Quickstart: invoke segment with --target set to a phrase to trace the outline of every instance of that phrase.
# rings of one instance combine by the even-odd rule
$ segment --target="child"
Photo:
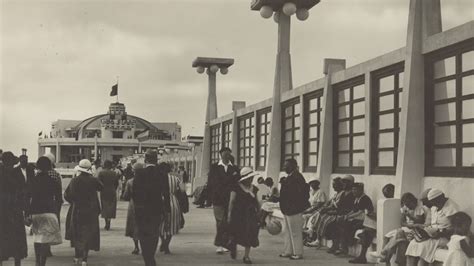
[[[429,216],[430,210],[425,206],[411,193],[404,193],[401,198],[401,208],[400,210],[402,215],[401,222],[402,227],[398,229],[393,230],[386,234],[385,238],[387,243],[382,250],[378,256],[382,262],[386,262],[390,260],[391,256],[395,253],[398,243],[411,240],[413,236],[413,228],[422,228],[430,223],[429,219],[427,219]]]
[[[459,212],[449,217],[449,218],[453,227],[454,233],[451,237],[450,242],[446,245],[448,245],[448,255],[443,265],[446,266],[454,265],[463,266],[473,266],[474,262],[472,258],[474,257],[474,240],[473,235],[470,231],[470,228],[472,220],[470,216],[463,212]]]

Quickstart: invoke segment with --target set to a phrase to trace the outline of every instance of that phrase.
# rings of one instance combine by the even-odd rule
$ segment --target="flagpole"
[[[118,94],[118,88],[119,80],[119,76],[117,76],[117,93],[116,97],[117,99],[116,98],[118,104],[119,101]]]

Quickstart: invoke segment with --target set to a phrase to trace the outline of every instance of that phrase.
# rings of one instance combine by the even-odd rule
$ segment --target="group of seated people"
[[[372,257],[378,257],[380,262],[390,265],[392,256],[396,256],[395,260],[398,265],[427,265],[435,261],[435,253],[438,248],[448,248],[448,253],[443,265],[474,265],[474,237],[470,231],[471,217],[464,212],[460,212],[457,204],[445,196],[443,192],[437,189],[428,189],[422,193],[419,200],[411,193],[404,193],[401,198],[401,227],[388,233],[384,237],[384,245],[380,253],[371,252]],[[376,235],[376,215],[372,201],[364,192],[364,184],[354,182],[354,177],[350,175],[342,177],[337,177],[332,180],[332,186],[335,192],[334,196],[327,201],[324,194],[319,188],[319,180],[313,180],[309,182],[311,189],[310,199],[311,207],[304,212],[304,221],[305,246],[320,247],[323,239],[332,240],[332,245],[326,252],[339,256],[347,255],[349,246],[354,244],[357,239],[361,246],[360,254],[348,263],[363,264],[367,263],[366,253]],[[393,184],[386,184],[381,191],[385,198],[393,198],[395,188]]]

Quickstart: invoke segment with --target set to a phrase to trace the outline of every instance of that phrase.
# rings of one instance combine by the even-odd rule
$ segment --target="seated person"
[[[393,230],[385,235],[385,244],[379,255],[374,255],[380,257],[380,262],[389,262],[392,256],[395,252],[399,243],[408,241],[413,239],[413,228],[422,228],[430,224],[429,215],[430,210],[425,206],[411,193],[404,193],[401,198],[401,228]]]
[[[274,187],[274,182],[272,178],[271,177],[267,177],[264,181],[264,184],[268,187],[270,191],[269,194],[266,195],[264,199],[265,200],[272,202],[279,202],[279,191],[277,187],[275,185]]]
[[[307,236],[306,239],[306,246],[319,246],[320,240],[321,242],[322,235],[317,233],[319,228],[323,227],[322,222],[320,224],[320,218],[323,218],[327,216],[336,214],[337,210],[338,203],[343,193],[344,193],[342,181],[340,177],[335,177],[332,182],[332,186],[335,192],[336,192],[330,200],[325,202],[324,204],[309,217],[307,223],[304,225],[307,226],[303,228]]]
[[[448,255],[443,265],[446,266],[456,265],[465,266],[470,266],[474,265],[474,237],[470,229],[471,224],[472,220],[470,216],[463,212],[459,212],[449,217],[453,230],[453,234],[448,244]]]
[[[366,256],[367,251],[376,235],[376,214],[377,213],[373,212],[369,215],[365,215],[364,223],[363,224],[363,228],[357,231],[356,232],[356,238],[358,238],[361,245],[361,250],[359,254],[356,258],[349,261],[351,263],[359,264],[359,263],[363,264],[367,263]],[[382,188],[382,193],[385,198],[393,198],[394,194],[394,189],[395,189],[394,185],[389,183]]]
[[[459,208],[457,204],[451,200],[445,197],[444,193],[437,189],[431,189],[428,194],[429,203],[433,206],[431,209],[431,224],[421,229],[428,235],[429,239],[416,239],[411,240],[407,248],[406,254],[407,258],[407,264],[410,266],[423,265],[427,265],[434,262],[435,253],[437,248],[447,247],[448,239],[452,233],[452,226],[449,217],[458,212]]]
[[[309,199],[310,203],[310,207],[306,210],[303,213],[303,215],[313,214],[315,211],[320,209],[325,204],[327,199],[325,194],[320,188],[320,181],[315,179],[314,179],[310,181],[309,180],[310,190],[310,195]]]
[[[371,200],[364,192],[364,183],[355,183],[352,187],[352,192],[354,199],[352,209],[348,214],[338,215],[336,224],[337,232],[335,242],[341,243],[339,249],[334,252],[334,255],[344,255],[348,253],[348,246],[352,243],[354,239],[354,235],[356,231],[363,228],[363,224],[366,214],[374,218],[374,208]],[[363,253],[363,259],[365,259],[365,253]]]

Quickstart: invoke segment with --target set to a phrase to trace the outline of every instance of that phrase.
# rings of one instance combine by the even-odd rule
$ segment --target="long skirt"
[[[170,203],[171,211],[170,216],[169,216],[167,221],[163,221],[160,225],[160,236],[164,237],[168,237],[177,234],[181,228],[182,220],[182,215],[177,197],[173,194],[170,194]]]
[[[135,210],[133,200],[130,200],[127,213],[126,227],[125,230],[125,236],[129,237],[135,240],[138,240],[137,230],[136,226],[135,217]]]
[[[55,213],[45,213],[41,214],[32,214],[32,227],[33,237],[34,243],[40,243],[54,245],[61,244],[62,240],[61,233],[57,217]]]
[[[406,252],[406,256],[418,257],[424,260],[429,263],[433,263],[435,259],[435,253],[437,248],[440,247],[446,247],[448,240],[445,238],[440,238],[438,239],[429,239],[425,241],[421,242],[417,242],[416,240],[411,240],[409,244]]]
[[[334,223],[336,220],[336,215],[322,214],[320,212],[316,212],[310,219],[311,225],[313,232],[315,232],[318,237],[322,237],[327,236],[327,232],[328,228],[332,228],[329,226]]]

